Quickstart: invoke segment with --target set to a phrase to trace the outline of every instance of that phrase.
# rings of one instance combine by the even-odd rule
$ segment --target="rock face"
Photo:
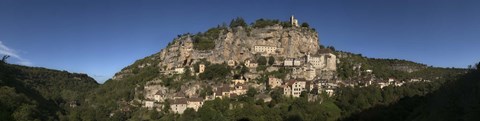
[[[146,63],[136,64],[137,68],[142,68],[150,66],[156,66],[162,72],[171,73],[177,68],[191,67],[195,62],[204,59],[212,63],[223,63],[229,60],[233,60],[239,63],[243,62],[248,59],[253,59],[256,55],[269,56],[275,57],[277,61],[281,61],[286,58],[298,58],[303,57],[307,54],[315,54],[319,49],[319,42],[318,33],[309,28],[301,27],[291,27],[285,28],[279,25],[275,25],[262,28],[246,28],[238,27],[221,30],[217,39],[214,39],[215,44],[215,48],[211,50],[198,50],[194,49],[194,41],[192,35],[183,35],[173,40],[166,48],[155,54],[144,59]],[[132,73],[132,69],[124,69],[113,77],[114,81]]]

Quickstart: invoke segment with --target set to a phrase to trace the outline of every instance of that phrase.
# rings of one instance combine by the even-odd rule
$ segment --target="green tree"
[[[272,56],[270,56],[268,60],[268,64],[271,65],[273,65],[275,61],[275,58]]]
[[[251,87],[249,87],[249,89],[247,91],[247,96],[252,97],[253,97],[257,94],[257,90],[255,88]]]
[[[231,69],[225,64],[212,64],[208,66],[205,69],[204,73],[202,73],[199,75],[200,79],[207,80],[216,80],[225,78],[226,76],[230,74]]]
[[[221,114],[223,113],[218,111],[214,109],[213,109],[210,107],[206,107],[202,106],[198,111],[199,116],[202,121],[223,121],[228,120]]]
[[[187,108],[181,116],[180,115],[179,121],[194,121],[197,117],[195,110],[191,108]]]
[[[194,42],[193,44],[195,49],[200,50],[210,50],[215,48],[215,42],[211,39],[206,37],[200,36],[195,36],[194,38]]]
[[[40,120],[35,118],[36,117],[37,117],[38,110],[37,110],[35,105],[25,104],[24,104],[22,105],[14,111],[14,113],[12,114],[15,120],[20,121],[27,121]]]
[[[253,23],[253,27],[256,28],[263,28],[268,26],[272,26],[278,24],[280,24],[280,21],[278,20],[262,19],[259,19],[254,22],[256,23]]]
[[[1,62],[6,63],[6,60],[11,56],[7,55],[4,55],[2,58]]]
[[[266,65],[267,64],[267,60],[266,57],[262,56],[260,56],[257,61],[259,65]]]
[[[229,28],[234,28],[238,26],[241,26],[245,28],[246,26],[247,28],[247,25],[244,19],[240,17],[236,17],[238,18],[232,19],[232,21],[231,21],[229,26],[231,27]]]
[[[281,21],[281,25],[285,28],[289,28],[293,26],[292,25],[290,22],[286,21],[282,22]]]
[[[480,71],[480,62],[476,64],[476,68],[479,72]]]
[[[309,28],[309,24],[305,22],[301,24],[301,27],[304,27]]]

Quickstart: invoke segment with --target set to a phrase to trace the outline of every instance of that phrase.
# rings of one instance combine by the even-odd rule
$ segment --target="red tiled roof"
[[[289,86],[293,85],[296,81],[297,80],[287,80],[289,81],[285,82],[285,85]]]

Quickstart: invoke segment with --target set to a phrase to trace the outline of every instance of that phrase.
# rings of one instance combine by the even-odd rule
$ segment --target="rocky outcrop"
[[[118,80],[132,74],[132,68],[155,66],[162,72],[168,73],[173,71],[177,68],[190,67],[197,61],[204,59],[212,63],[223,63],[229,60],[233,60],[238,62],[242,62],[247,59],[255,58],[256,55],[272,56],[276,58],[294,58],[303,57],[307,54],[318,53],[319,45],[318,33],[309,28],[301,27],[291,27],[285,28],[279,25],[275,25],[262,28],[253,28],[249,27],[245,28],[240,27],[224,29],[221,31],[218,38],[214,40],[215,44],[215,48],[211,50],[197,50],[193,48],[194,41],[192,37],[194,35],[184,35],[175,39],[165,48],[160,51],[160,52],[146,58],[142,61],[134,64],[135,66],[125,69],[118,73],[113,78],[114,80]],[[275,47],[274,52],[268,53],[256,51],[255,46],[270,47]]]

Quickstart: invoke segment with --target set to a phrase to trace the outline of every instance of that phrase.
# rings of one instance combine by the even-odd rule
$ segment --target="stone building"
[[[234,86],[234,90],[231,91],[232,94],[241,95],[242,95],[246,94],[248,87],[247,89],[247,85],[243,84],[239,84]]]
[[[205,70],[205,65],[203,64],[199,64],[199,73],[203,73]]]
[[[322,53],[321,52],[320,57],[325,59],[323,59],[324,61],[323,63],[325,64],[322,64],[322,68],[320,69],[327,71],[336,71],[337,67],[336,66],[337,59],[335,55],[332,53]]]
[[[187,101],[187,108],[191,108],[195,110],[195,111],[199,111],[198,110],[203,104],[203,100],[204,102],[203,98],[188,98]]]
[[[218,87],[214,90],[213,96],[216,98],[220,98],[221,99],[225,97],[230,97],[230,93],[232,89],[229,87],[231,86],[225,85]]]
[[[298,80],[290,80],[286,82],[284,86],[284,94],[285,96],[300,97],[301,93],[304,91],[309,92],[314,87],[313,83],[310,82],[312,81]]]
[[[298,20],[294,18],[293,14],[290,18],[290,24],[294,27],[299,27]]]
[[[268,84],[269,85],[271,89],[278,87],[280,87],[282,83],[282,80],[274,77],[269,77]]]
[[[300,60],[301,59],[295,59],[291,58],[289,59],[285,59],[284,62],[284,66],[290,67],[295,66],[300,66],[302,64]]]
[[[270,46],[260,46],[256,45],[258,46],[254,46],[254,51],[257,53],[272,54],[276,52],[277,48],[278,47]]]
[[[290,80],[285,83],[284,91],[284,95],[289,96],[295,97],[299,97],[301,93],[305,88],[305,81]]]
[[[232,81],[233,85],[243,84],[247,81],[246,80],[242,78],[240,79],[233,79]]]
[[[178,74],[183,74],[185,72],[185,68],[177,67],[179,68],[175,68],[175,73]]]
[[[255,60],[246,59],[244,62],[244,65],[249,68],[255,68],[258,66],[258,62],[257,64]]]
[[[312,67],[308,67],[304,69],[306,70],[303,71],[303,75],[306,80],[314,80],[316,76],[316,70]]]
[[[236,62],[233,60],[228,60],[227,63],[227,65],[233,67],[231,66],[235,66]]]
[[[313,65],[315,68],[316,69],[320,69],[326,71],[336,71],[336,62],[337,58],[336,57],[333,53],[328,52],[326,53],[321,53],[316,56],[312,56],[309,54],[306,55],[305,59],[305,63],[309,63]]]
[[[183,113],[187,108],[187,100],[185,98],[182,98],[178,99],[170,100],[171,105],[170,106],[172,112],[179,114],[183,114]]]
[[[144,101],[144,107],[149,109],[153,109],[155,105],[154,101],[152,101],[146,100],[148,101]]]

